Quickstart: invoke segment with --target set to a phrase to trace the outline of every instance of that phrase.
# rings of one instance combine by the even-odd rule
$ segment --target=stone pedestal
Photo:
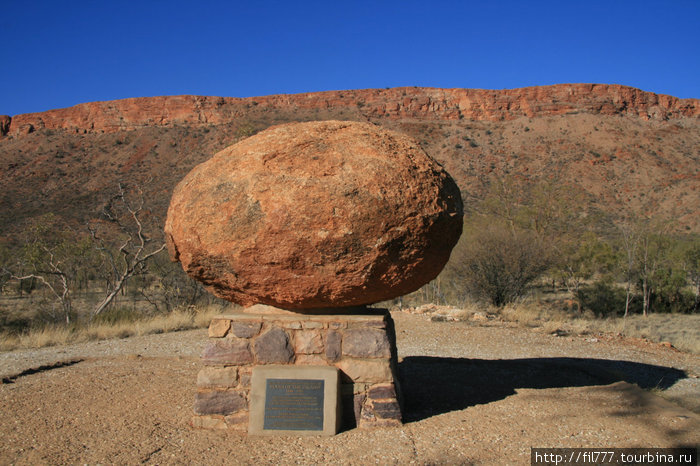
[[[400,392],[397,377],[397,358],[393,320],[386,309],[369,309],[345,315],[315,315],[292,313],[228,314],[215,317],[209,327],[209,341],[202,355],[203,366],[198,375],[194,409],[193,426],[201,428],[226,428],[247,431],[251,396],[251,374],[254,366],[270,364],[296,366],[331,366],[340,369],[340,391],[342,403],[342,424],[344,428],[400,425],[401,421]]]

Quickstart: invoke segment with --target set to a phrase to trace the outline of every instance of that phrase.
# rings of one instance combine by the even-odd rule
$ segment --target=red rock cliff
[[[645,119],[668,119],[684,117],[700,118],[700,99],[681,99],[670,96],[656,94],[625,86],[596,84],[563,84],[506,90],[411,88],[378,89],[318,92],[313,93],[244,98],[189,96],[168,96],[87,103],[68,108],[18,115],[11,118],[0,115],[0,136],[24,134],[37,129],[62,129],[80,132],[112,132],[150,126],[177,124],[195,125],[224,123],[245,115],[251,107],[279,109],[350,108],[357,109],[367,117],[406,118],[445,120],[465,118],[476,120],[506,120],[524,116],[532,117],[572,113],[615,114],[633,115]]]

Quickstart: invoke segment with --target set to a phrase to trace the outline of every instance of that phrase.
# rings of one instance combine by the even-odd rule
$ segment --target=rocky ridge
[[[79,133],[98,132],[107,133],[153,126],[221,124],[242,117],[253,107],[263,110],[298,109],[357,108],[368,118],[378,117],[394,119],[410,118],[436,120],[458,120],[495,121],[510,120],[520,117],[535,117],[581,113],[636,116],[645,120],[665,120],[685,117],[700,118],[700,99],[683,99],[644,91],[627,86],[598,84],[561,84],[503,90],[420,88],[416,87],[316,92],[292,95],[278,95],[244,98],[195,96],[168,96],[133,98],[111,101],[86,103],[67,108],[18,115],[13,117],[0,115],[0,136],[26,134],[39,129],[61,129]]]
[[[144,98],[92,103],[40,113],[0,118],[0,166],[0,186],[0,242],[15,244],[32,221],[51,211],[78,231],[88,221],[99,216],[104,203],[119,183],[141,187],[153,215],[154,228],[160,231],[174,186],[194,167],[230,145],[272,126],[291,122],[336,120],[366,122],[413,137],[424,151],[444,166],[460,187],[466,204],[484,197],[492,181],[509,177],[525,184],[553,182],[580,196],[587,210],[598,210],[613,220],[643,215],[672,220],[677,231],[700,232],[697,198],[700,188],[700,123],[698,99],[679,99],[615,85],[585,85],[573,84],[498,91],[458,89],[454,90],[411,88],[340,91],[240,99],[189,96]]]

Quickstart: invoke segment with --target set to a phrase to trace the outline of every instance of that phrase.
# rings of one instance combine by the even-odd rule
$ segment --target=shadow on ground
[[[677,369],[640,363],[625,361],[578,358],[539,358],[504,360],[490,360],[417,356],[409,356],[399,363],[399,374],[404,400],[404,422],[414,422],[436,415],[503,399],[514,394],[516,389],[525,388],[539,389],[604,385],[622,381],[634,384],[646,389],[656,388],[667,389],[679,380],[687,377],[685,372]]]

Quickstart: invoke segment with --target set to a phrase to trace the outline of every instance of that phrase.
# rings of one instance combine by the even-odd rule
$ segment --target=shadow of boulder
[[[399,363],[399,374],[404,401],[404,422],[414,422],[436,415],[503,399],[515,393],[517,388],[530,388],[539,389],[607,385],[615,382],[624,381],[646,389],[654,388],[667,389],[680,379],[688,377],[685,372],[678,369],[626,361],[579,358],[535,358],[504,360],[491,360],[418,356],[408,356]]]

